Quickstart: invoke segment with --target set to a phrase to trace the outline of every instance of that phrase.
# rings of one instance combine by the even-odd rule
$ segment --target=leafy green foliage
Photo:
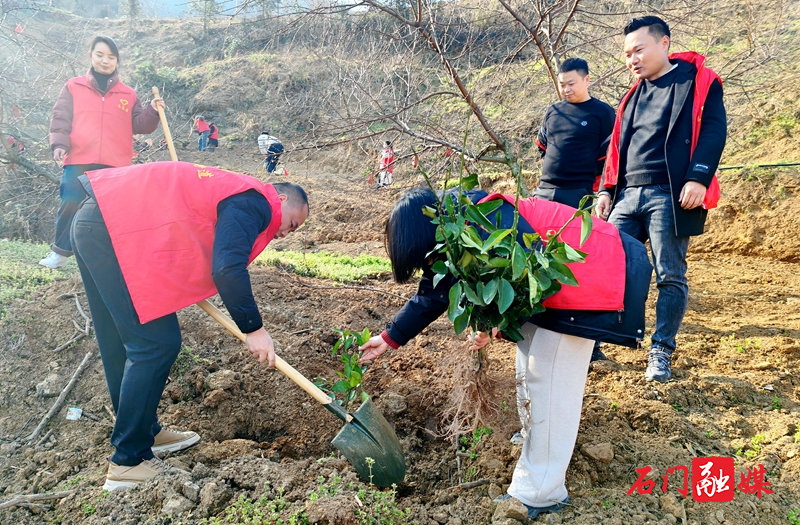
[[[249,524],[258,525],[291,523],[302,524],[308,523],[305,517],[304,509],[300,509],[290,514],[288,523],[281,517],[286,515],[290,505],[284,498],[282,489],[278,489],[278,496],[271,499],[266,494],[254,501],[242,495],[231,505],[224,510],[224,517],[216,517],[201,520],[200,523],[204,525],[232,525]],[[269,490],[269,483],[265,483],[265,489]]]
[[[9,304],[13,299],[29,297],[32,292],[39,287],[50,284],[59,278],[68,278],[79,271],[73,257],[66,266],[55,270],[38,265],[38,261],[49,251],[49,245],[42,243],[33,243],[10,240],[0,240],[0,304]]]
[[[437,204],[438,209],[428,207],[422,211],[437,227],[437,245],[431,253],[441,257],[433,266],[435,286],[448,275],[457,279],[449,294],[450,303],[447,314],[457,334],[469,327],[476,331],[488,332],[495,326],[510,340],[521,340],[520,321],[543,311],[542,301],[561,290],[562,285],[577,286],[577,281],[567,264],[583,262],[586,254],[569,246],[559,236],[574,218],[582,221],[581,244],[587,240],[592,231],[591,206],[586,205],[590,197],[585,197],[569,222],[557,232],[548,232],[544,237],[539,234],[523,234],[524,248],[518,240],[518,213],[516,209],[513,227],[504,230],[487,218],[501,206],[503,201],[495,200],[479,204],[473,204],[466,195],[458,192],[454,198],[447,196]]]
[[[471,435],[465,435],[460,437],[459,444],[459,451],[466,454],[469,454],[471,459],[477,459],[478,455],[475,450],[483,438],[491,435],[493,430],[489,427],[478,426]]]
[[[609,510],[610,509],[616,505],[616,501],[613,499],[606,499],[602,501],[602,505],[605,510]]]
[[[197,354],[190,346],[184,345],[181,349],[171,370],[171,375],[180,377],[190,370],[193,366],[207,362]]]
[[[347,410],[349,406],[359,395],[363,403],[369,396],[363,391],[362,380],[366,367],[358,364],[361,354],[357,348],[366,343],[370,338],[370,330],[366,328],[361,332],[357,332],[348,330],[334,329],[339,338],[332,348],[331,355],[339,354],[339,358],[343,365],[343,371],[337,373],[339,380],[334,383],[322,377],[317,377],[314,382],[317,386],[334,398],[337,403]]]
[[[267,249],[255,260],[258,264],[281,267],[299,275],[345,282],[359,281],[364,278],[391,272],[391,266],[388,259],[369,255],[361,255],[353,257],[326,252],[315,252],[305,253],[293,251],[280,251]]]
[[[361,525],[384,525],[408,523],[410,510],[399,508],[396,499],[396,486],[389,489],[379,489],[352,482],[345,486],[341,478],[337,476],[327,479],[321,475],[316,481],[320,484],[310,492],[306,500],[288,502],[283,495],[283,490],[279,489],[276,496],[270,497],[269,483],[265,483],[265,494],[254,500],[241,495],[235,502],[226,508],[220,517],[204,518],[198,522],[202,525],[309,525],[307,509],[313,505],[326,505],[328,499],[345,494],[355,499],[360,506],[353,509],[352,519],[346,522]]]
[[[743,457],[748,460],[752,460],[760,454],[767,442],[767,438],[765,434],[755,434],[750,440],[750,442],[740,446],[732,441],[731,446],[736,449],[735,454],[736,456]]]

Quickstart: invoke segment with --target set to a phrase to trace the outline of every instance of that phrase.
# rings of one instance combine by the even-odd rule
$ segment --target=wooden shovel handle
[[[299,386],[318,402],[324,405],[330,404],[333,400],[309,380],[278,356],[276,354],[276,368]],[[206,300],[202,300],[196,304],[216,320],[231,333],[242,341],[246,343],[246,336],[238,328],[234,322],[212,304]],[[161,123],[167,143],[172,162],[178,160],[165,114],[162,108],[158,106],[158,111]],[[152,90],[154,97],[160,97],[158,88],[154,86]]]
[[[276,368],[299,386],[318,402],[324,405],[330,404],[332,402],[331,398],[304,376],[277,355],[275,364]],[[217,321],[230,332],[242,341],[246,342],[246,335],[239,330],[235,323],[216,307],[206,300],[202,300],[196,304]]]
[[[172,161],[177,161],[178,159],[169,127],[163,108],[157,105],[157,109],[169,152]],[[155,98],[160,98],[159,89],[153,85],[152,92]]]

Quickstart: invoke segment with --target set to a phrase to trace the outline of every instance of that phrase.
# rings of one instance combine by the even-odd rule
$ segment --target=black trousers
[[[595,192],[590,188],[569,189],[553,188],[545,188],[539,187],[534,191],[533,196],[544,200],[553,201],[573,207],[578,208],[581,199],[587,195],[593,195]]]
[[[176,314],[170,314],[144,324],[140,323],[123,276],[104,221],[96,201],[90,197],[84,201],[76,214],[72,227],[72,247],[80,270],[91,312],[111,400],[117,416],[116,423],[111,436],[111,444],[116,448],[111,460],[118,465],[134,466],[153,457],[151,449],[155,436],[160,430],[156,412],[171,368],[177,358],[181,345],[181,334]]]

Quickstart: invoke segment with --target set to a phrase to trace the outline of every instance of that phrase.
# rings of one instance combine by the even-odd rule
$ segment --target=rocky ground
[[[404,348],[389,353],[365,373],[365,388],[395,429],[406,455],[408,474],[394,492],[376,491],[363,483],[330,443],[342,425],[282,375],[253,362],[240,343],[195,306],[179,313],[185,344],[162,399],[161,418],[166,425],[198,431],[204,439],[198,446],[166,459],[189,473],[167,477],[124,493],[102,493],[111,426],[110,405],[95,341],[89,338],[57,353],[52,352],[74,334],[73,320],[83,324],[74,296],[83,301],[79,277],[63,272],[63,279],[8,307],[0,327],[0,504],[16,495],[72,490],[72,495],[39,506],[0,508],[0,523],[141,524],[248,523],[400,523],[465,525],[491,523],[510,525],[526,520],[514,502],[492,503],[508,484],[521,448],[508,440],[519,427],[514,408],[514,347],[504,342],[492,346],[490,376],[497,384],[499,410],[488,437],[466,440],[469,457],[457,457],[453,443],[439,436],[452,384],[452,355],[464,355],[464,342],[455,338],[445,318],[439,320]],[[800,314],[800,287],[795,220],[800,203],[791,193],[797,173],[787,172],[756,183],[744,176],[725,181],[726,201],[713,215],[710,233],[693,244],[690,259],[690,305],[680,337],[673,381],[663,384],[644,382],[645,352],[606,346],[608,361],[591,365],[580,431],[567,479],[571,503],[562,513],[540,516],[539,523],[784,524],[800,500]],[[276,268],[253,267],[254,290],[268,330],[279,343],[278,353],[308,377],[333,376],[340,365],[331,354],[335,328],[379,330],[404,301],[391,295],[335,287],[334,283],[298,277]],[[289,164],[290,180],[305,185],[311,197],[312,217],[303,229],[273,247],[383,254],[381,227],[400,187],[414,185],[413,175],[399,172],[397,188],[377,191],[366,187],[361,166],[318,156],[307,161],[295,158]],[[678,494],[679,478],[673,473],[666,495],[661,490],[662,476],[671,468],[704,456],[734,456],[737,474],[763,464],[772,493],[759,498],[737,490],[732,503],[699,503]],[[53,431],[45,441],[24,442],[89,351],[90,364],[45,432]],[[259,161],[222,148],[213,156],[181,151],[181,159],[225,166],[233,162],[256,174]],[[657,481],[652,495],[626,495],[644,465],[654,468],[647,478]],[[410,298],[415,285],[399,286],[382,276],[359,284]],[[65,420],[66,406],[84,409],[78,421]],[[477,488],[461,488],[460,483],[484,480]]]

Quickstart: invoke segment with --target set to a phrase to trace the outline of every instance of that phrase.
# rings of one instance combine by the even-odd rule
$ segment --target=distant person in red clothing
[[[394,152],[390,141],[385,141],[381,154],[379,180],[378,187],[382,187],[391,185],[393,181]]]
[[[144,109],[140,103],[134,90],[121,82],[118,76],[119,53],[116,43],[109,37],[96,36],[89,46],[90,69],[85,75],[69,79],[61,91],[54,107],[50,127],[50,144],[54,160],[63,165],[63,174],[60,185],[60,204],[57,217],[55,239],[50,253],[38,263],[54,269],[65,265],[73,254],[70,238],[70,229],[74,215],[86,194],[78,179],[85,171],[103,168],[129,166],[133,157],[133,134],[150,134],[157,128],[159,121],[157,107],[165,107],[162,98],[156,98]]]
[[[209,123],[209,128],[210,128],[207,146],[207,151],[212,152],[218,147],[218,139],[219,135],[218,128],[214,122]]]
[[[25,153],[26,149],[25,145],[17,138],[10,134],[7,140],[9,145],[9,146],[17,155],[21,155]]]
[[[207,151],[208,141],[211,131],[210,127],[203,116],[197,116],[195,120],[195,126],[196,130],[199,135],[198,142],[198,151],[201,152]]]

